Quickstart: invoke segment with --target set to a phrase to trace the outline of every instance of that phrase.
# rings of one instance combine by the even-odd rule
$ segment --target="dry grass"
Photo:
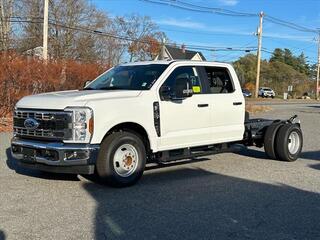
[[[249,104],[251,103],[247,104],[246,105],[246,111],[247,111],[251,114],[261,113],[262,112],[266,112],[272,110],[272,108],[268,106],[259,105]]]
[[[0,118],[0,132],[11,132],[12,130],[12,119],[11,117],[9,118]]]

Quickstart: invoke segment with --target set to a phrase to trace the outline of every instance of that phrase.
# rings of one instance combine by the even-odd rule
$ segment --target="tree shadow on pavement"
[[[95,221],[95,239],[214,239],[320,239],[320,210],[319,206],[320,194],[306,191],[284,185],[275,185],[222,175],[196,168],[186,168],[178,169],[169,167],[156,170],[146,171],[141,181],[136,185],[128,188],[118,189],[108,188],[104,186],[88,182],[84,183],[83,187],[96,200]]]
[[[10,148],[6,148],[6,154],[7,158],[6,163],[9,169],[13,170],[17,173],[19,174],[28,176],[33,177],[45,179],[59,180],[72,181],[80,181],[76,174],[70,174],[50,173],[37,170],[36,170],[24,168],[20,166],[17,160],[16,160],[12,157]]]

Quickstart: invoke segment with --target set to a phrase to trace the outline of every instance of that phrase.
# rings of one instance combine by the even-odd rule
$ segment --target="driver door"
[[[202,83],[197,70],[197,67],[191,66],[185,66],[181,67],[177,67],[169,76],[162,86],[166,86],[167,89],[170,89],[170,99],[160,101],[160,119],[161,133],[159,150],[164,150],[173,149],[210,144],[212,140],[212,132],[211,128],[212,118],[210,100],[210,95],[206,94],[206,88],[205,83]],[[181,81],[188,80],[192,82],[193,96],[182,99],[175,99],[176,94],[175,90],[178,84],[181,85]]]

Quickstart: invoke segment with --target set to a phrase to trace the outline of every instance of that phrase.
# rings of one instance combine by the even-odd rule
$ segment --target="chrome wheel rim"
[[[300,137],[298,133],[296,132],[291,132],[289,136],[288,143],[288,149],[291,155],[292,154],[296,154],[298,151],[300,147]]]
[[[136,148],[133,145],[129,144],[122,144],[116,151],[114,155],[113,162],[114,168],[117,174],[122,177],[127,177],[133,174],[136,170],[138,165],[139,159],[138,152]]]

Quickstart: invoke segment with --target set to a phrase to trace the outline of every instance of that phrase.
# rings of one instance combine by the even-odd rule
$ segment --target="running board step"
[[[167,162],[176,161],[184,159],[187,159],[199,157],[215,154],[229,151],[229,145],[225,143],[223,144],[212,145],[196,147],[179,149],[165,151],[158,153],[156,158],[158,162],[162,163]]]

